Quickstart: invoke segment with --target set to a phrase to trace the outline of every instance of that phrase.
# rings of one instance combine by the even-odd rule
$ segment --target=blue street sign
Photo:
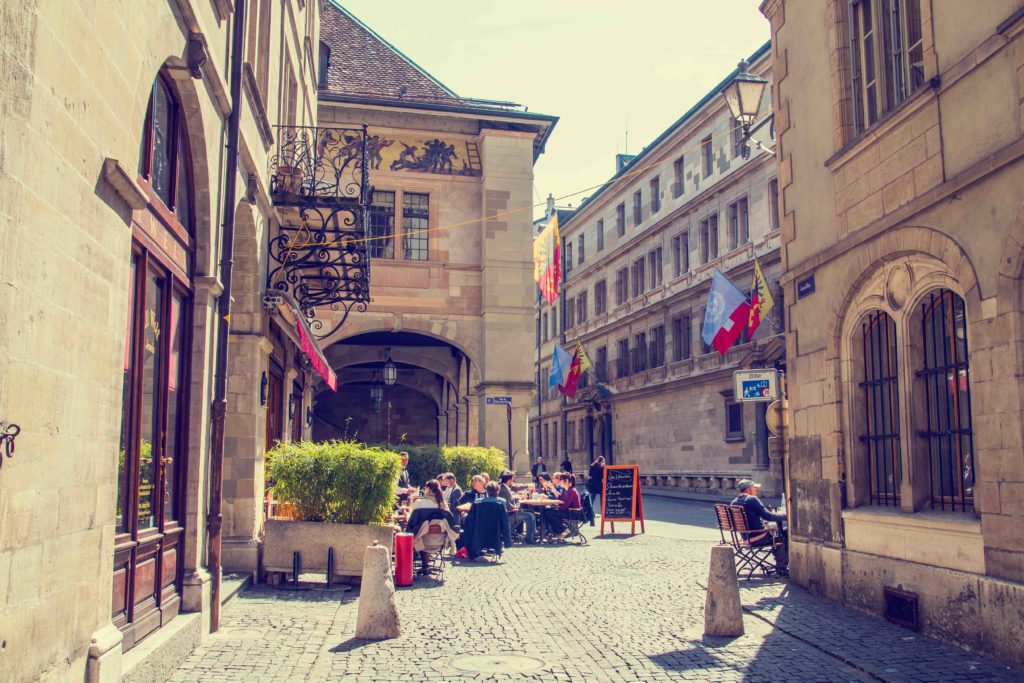
[[[494,397],[486,397],[486,405],[505,405],[512,406],[512,401],[511,397],[507,396],[498,396]]]
[[[741,380],[742,393],[741,395],[743,399],[751,399],[766,398],[770,396],[770,381],[767,379],[761,379],[757,380]]]

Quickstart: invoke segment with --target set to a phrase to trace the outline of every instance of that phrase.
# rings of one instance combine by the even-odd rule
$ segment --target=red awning
[[[313,368],[333,391],[337,391],[337,377],[314,340],[308,328],[304,316],[296,314],[296,330],[300,343],[300,347],[309,360]]]

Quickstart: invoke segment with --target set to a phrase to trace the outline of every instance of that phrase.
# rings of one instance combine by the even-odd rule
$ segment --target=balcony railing
[[[321,128],[297,126],[277,126],[277,147],[270,163],[270,189],[273,202],[280,206],[340,205],[354,203],[367,204],[369,199],[368,160],[374,153],[374,140],[380,137],[370,137],[365,126],[361,128]]]

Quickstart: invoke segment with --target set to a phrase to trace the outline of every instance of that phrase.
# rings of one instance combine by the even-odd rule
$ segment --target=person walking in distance
[[[605,458],[599,455],[590,466],[587,482],[587,489],[595,515],[600,514],[600,499],[603,489]]]
[[[542,457],[538,455],[535,462],[531,467],[531,474],[535,484],[539,485],[540,481],[540,475],[547,475],[547,470]]]

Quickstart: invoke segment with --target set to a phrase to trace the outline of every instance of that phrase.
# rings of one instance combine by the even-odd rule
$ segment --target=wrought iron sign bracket
[[[12,458],[15,450],[15,439],[20,434],[21,428],[16,424],[0,421],[0,467],[1,469],[5,458]]]

